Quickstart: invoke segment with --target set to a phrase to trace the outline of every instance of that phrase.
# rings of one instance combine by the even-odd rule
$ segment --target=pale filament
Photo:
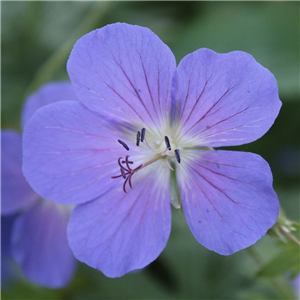
[[[118,164],[120,167],[121,174],[110,177],[114,179],[123,177],[125,179],[123,185],[123,191],[127,194],[126,187],[127,182],[129,186],[132,190],[132,184],[131,180],[132,176],[140,170],[152,164],[162,158],[166,156],[172,157],[176,157],[177,162],[180,163],[179,149],[175,149],[174,154],[167,151],[171,151],[171,145],[168,137],[165,135],[165,140],[166,148],[161,152],[152,148],[146,140],[145,135],[146,129],[144,128],[140,131],[142,132],[138,131],[137,136],[136,146],[139,146],[140,142],[144,143],[150,150],[157,154],[153,158],[149,160],[135,168],[131,168],[129,164],[133,164],[133,162],[129,160],[130,155],[126,155],[125,160],[121,157],[118,160]],[[174,171],[170,163],[169,158],[165,157],[165,161],[167,165],[170,170]],[[123,141],[119,140],[117,141],[129,152],[129,148]]]

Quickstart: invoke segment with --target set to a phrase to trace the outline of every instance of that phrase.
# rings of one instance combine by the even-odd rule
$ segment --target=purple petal
[[[69,75],[79,99],[90,109],[109,118],[117,118],[125,122],[137,122],[150,125],[158,124],[166,119],[168,98],[172,79],[176,66],[175,58],[171,51],[152,31],[143,27],[117,23],[90,32],[77,41],[70,56],[67,66]]]
[[[117,141],[118,137],[109,131],[109,126],[98,116],[87,109],[81,103],[70,101],[62,101],[44,107],[38,110],[26,125],[23,136],[23,147],[24,151],[23,162],[23,171],[27,180],[37,193],[46,199],[64,204],[81,203],[97,197],[109,189],[116,183],[110,177],[119,173],[117,159],[124,154],[124,149]]]
[[[200,151],[193,150],[183,159],[179,170],[178,179],[184,212],[190,228],[197,241],[209,249],[224,255],[228,255],[252,245],[259,239],[273,226],[277,219],[279,211],[279,203],[275,192],[272,187],[272,174],[266,161],[256,154],[230,151]]]
[[[72,84],[69,82],[53,82],[42,86],[38,91],[28,97],[26,100],[23,108],[21,121],[22,123],[22,129],[35,112],[38,109],[44,106],[58,101],[67,100],[71,100],[75,101],[78,99],[73,90]]]
[[[182,128],[182,134],[196,139],[198,145],[212,147],[238,145],[248,143],[257,139],[267,132],[274,122],[279,112],[281,105],[278,95],[278,89],[276,81],[272,73],[257,63],[251,55],[240,51],[236,51],[225,54],[220,54],[208,49],[200,49],[188,55],[180,62],[173,82],[172,103],[172,121],[180,124]]]
[[[300,274],[299,274],[293,279],[292,283],[294,291],[296,296],[300,298]]]
[[[16,219],[13,230],[12,241],[12,252],[15,259],[20,265],[24,276],[37,284],[51,288],[60,288],[68,284],[75,270],[75,260],[68,244],[66,232],[69,213],[60,205],[45,201],[41,201],[31,209]]]
[[[1,196],[2,200],[1,205],[1,214],[11,214],[16,212],[20,209],[34,202],[38,197],[28,184],[25,179],[22,172],[22,140],[21,136],[18,132],[10,130],[2,130],[1,133],[1,181]]]
[[[2,289],[7,287],[8,286],[10,281],[14,281],[16,279],[17,275],[15,267],[14,262],[11,255],[11,237],[13,225],[15,221],[16,217],[16,214],[12,215],[6,216],[1,215],[1,287]]]
[[[101,270],[107,277],[119,277],[130,271],[143,268],[157,258],[166,245],[170,233],[171,223],[171,217],[169,187],[169,170],[164,170],[156,163],[151,175],[138,182],[133,183],[133,189],[126,195],[121,188],[116,189],[112,189],[98,199],[84,204],[78,205],[74,210],[71,216],[68,228],[68,235],[70,246],[76,258],[92,267]],[[132,177],[139,176],[139,172]]]

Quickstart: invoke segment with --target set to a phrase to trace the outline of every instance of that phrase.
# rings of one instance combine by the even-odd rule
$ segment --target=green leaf
[[[299,3],[283,2],[272,3],[258,2],[220,2],[208,1],[203,4],[203,10],[202,15],[195,19],[185,29],[173,31],[176,36],[170,45],[177,59],[180,59],[189,53],[199,48],[206,47],[218,52],[227,52],[235,50],[240,50],[245,51],[253,55],[257,61],[267,68],[275,75],[279,85],[280,95],[292,99],[297,99],[299,92],[299,9]]]
[[[278,254],[269,262],[263,266],[256,274],[259,277],[273,277],[284,274],[291,271],[291,275],[294,276],[300,272],[299,260],[300,256],[300,249],[298,245],[292,241],[288,245],[284,246],[283,250]]]

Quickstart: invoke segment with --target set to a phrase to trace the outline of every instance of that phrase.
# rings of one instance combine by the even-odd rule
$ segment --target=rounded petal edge
[[[23,107],[21,119],[22,127],[24,130],[25,125],[35,112],[35,111],[44,106],[59,101],[68,100],[75,101],[78,99],[73,90],[73,86],[72,86],[71,82],[65,81],[55,82],[48,83],[39,88],[39,90],[32,94],[28,97],[26,99]]]
[[[23,175],[22,170],[22,137],[20,133],[12,130],[1,130],[1,214],[4,215],[15,213],[21,209],[32,204],[37,200],[38,196],[29,185]]]
[[[242,51],[236,51],[220,54],[208,49],[200,49],[183,58],[178,67],[173,79],[172,98],[172,122],[181,128],[182,134],[189,139],[193,138],[196,145],[215,147],[240,145],[254,141],[266,133],[273,124],[280,110],[282,104],[279,98],[277,82],[273,74],[261,65],[249,54]]]
[[[23,214],[18,216],[13,227],[12,238],[12,255],[20,266],[23,274],[29,280],[39,285],[55,289],[61,288],[67,285],[74,275],[76,267],[76,261],[68,244],[66,232],[69,214],[63,206],[42,200],[37,204]]]
[[[68,227],[68,237],[70,246],[76,258],[92,267],[101,271],[108,277],[119,277],[131,271],[143,268],[156,259],[165,247],[169,237],[171,229],[171,213],[169,189],[169,177],[158,165],[152,178],[146,177],[141,181],[133,183],[133,189],[126,194],[122,191],[121,187],[112,189],[97,199],[77,206],[72,213]]]
[[[149,28],[123,23],[115,23],[95,30],[85,35],[76,42],[70,55],[67,65],[68,73],[79,99],[90,109],[109,119],[117,117],[124,122],[133,121],[144,125],[157,126],[164,123],[168,108],[167,103],[170,93],[173,75],[176,69],[176,63],[175,58],[169,47],[162,42]]]
[[[34,190],[45,199],[64,204],[73,204],[82,203],[98,197],[111,187],[114,183],[110,177],[118,172],[119,168],[116,163],[118,157],[122,156],[122,148],[117,141],[118,137],[114,135],[100,117],[90,111],[81,103],[72,101],[61,101],[46,106],[39,109],[29,121],[25,127],[23,137],[23,172],[25,177]]]
[[[178,180],[184,212],[189,226],[197,241],[208,249],[223,255],[229,255],[248,247],[257,242],[276,222],[279,212],[279,203],[278,198],[272,186],[273,179],[269,164],[257,154],[231,151],[191,151],[190,158],[183,159],[182,167],[178,174]]]

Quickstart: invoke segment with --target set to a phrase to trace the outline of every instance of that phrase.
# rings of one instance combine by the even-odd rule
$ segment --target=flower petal
[[[40,285],[51,288],[60,288],[68,284],[75,270],[75,259],[68,244],[66,232],[69,215],[62,206],[49,202],[41,201],[30,210],[18,217],[14,225],[12,236],[12,253],[15,259],[20,265],[23,273],[26,278]]]
[[[98,199],[87,203],[78,205],[74,210],[71,216],[68,228],[68,236],[70,246],[76,258],[92,267],[101,270],[107,277],[119,277],[130,271],[142,268],[152,262],[160,253],[166,245],[170,233],[171,223],[171,217],[169,187],[170,183],[169,170],[164,169],[156,162],[153,169],[152,175],[147,177],[140,181],[133,184],[133,189],[126,195],[121,188],[116,189],[112,189]],[[139,177],[139,173],[133,176]]]
[[[248,143],[257,139],[267,132],[274,122],[279,112],[281,105],[278,95],[278,87],[273,74],[256,62],[252,56],[244,52],[236,51],[225,54],[220,54],[208,49],[200,49],[186,56],[180,63],[174,77],[172,97],[172,120],[181,127],[182,135],[194,139],[198,145],[212,147],[238,145]]]
[[[15,221],[17,214],[12,214],[14,215],[5,216],[1,215],[1,290],[6,289],[9,285],[10,281],[14,281],[17,277],[17,273],[15,267],[15,263],[11,255],[11,237],[13,225]]]
[[[44,106],[58,101],[65,100],[71,100],[75,101],[78,99],[73,90],[72,84],[69,82],[53,82],[44,85],[36,92],[30,95],[26,100],[23,108],[21,121],[22,123],[22,129],[35,112],[38,109]]]
[[[67,101],[62,101],[40,108],[26,125],[23,136],[23,147],[24,151],[23,162],[23,172],[30,185],[44,198],[56,202],[60,202],[64,204],[81,203],[97,197],[109,189],[115,182],[110,177],[120,172],[117,162],[118,157],[122,156],[125,150],[117,141],[118,137],[113,132],[109,131],[109,126],[98,116],[87,109],[79,102]]]
[[[296,295],[296,296],[300,297],[300,274],[299,274],[293,279],[292,284],[293,288]]]
[[[176,68],[175,58],[171,51],[153,32],[146,28],[122,23],[117,23],[92,31],[78,40],[72,51],[67,65],[68,73],[78,97],[88,108],[109,118],[118,118],[125,122],[137,122],[150,125],[158,124],[166,119],[167,105],[172,78]]]
[[[1,214],[11,214],[16,212],[20,209],[34,202],[38,197],[28,184],[23,175],[22,170],[22,140],[21,136],[18,132],[10,130],[2,130],[1,133],[1,196]]]
[[[190,228],[197,241],[209,249],[224,255],[228,255],[252,245],[259,239],[273,226],[277,219],[279,211],[279,203],[275,192],[272,187],[272,174],[266,161],[256,154],[231,151],[192,151],[183,159],[178,175],[178,181],[185,215]]]

